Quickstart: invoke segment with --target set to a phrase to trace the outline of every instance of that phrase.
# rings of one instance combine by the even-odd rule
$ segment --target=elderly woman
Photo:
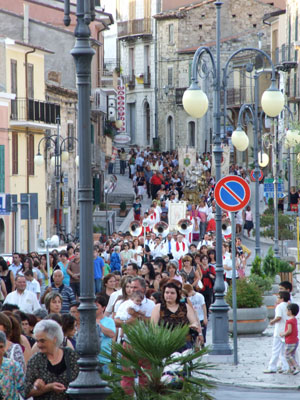
[[[42,399],[62,400],[67,398],[66,391],[70,383],[75,380],[79,372],[79,368],[77,362],[79,356],[71,348],[61,348],[63,340],[63,332],[58,323],[52,320],[42,320],[35,325],[34,332],[35,337],[40,353],[36,353],[28,362],[25,382],[25,397],[27,398],[31,396],[35,399],[44,400]]]
[[[0,398],[3,399],[15,400],[19,400],[19,395],[24,395],[24,376],[23,371],[18,363],[11,359],[4,357],[6,346],[6,336],[4,332],[0,331]]]

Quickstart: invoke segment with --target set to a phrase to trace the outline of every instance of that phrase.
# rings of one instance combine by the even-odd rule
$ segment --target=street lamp
[[[77,141],[77,138],[73,137],[67,137],[62,139],[60,135],[60,118],[58,115],[57,120],[57,134],[43,137],[38,144],[38,153],[34,158],[34,162],[37,167],[43,166],[44,162],[44,158],[40,150],[41,143],[45,140],[47,145],[53,143],[55,147],[55,152],[50,161],[51,166],[55,167],[56,189],[56,234],[59,238],[60,234],[60,224],[59,220],[60,202],[60,186],[61,178],[62,162],[67,161],[69,157],[69,154],[66,150],[65,146],[71,141]]]
[[[207,110],[208,106],[207,96],[203,92],[198,85],[198,70],[201,59],[203,55],[208,55],[212,65],[214,101],[213,105],[214,115],[214,120],[213,151],[215,160],[216,182],[220,181],[221,175],[221,160],[223,151],[221,145],[221,108],[220,104],[221,82],[221,67],[220,52],[221,30],[221,21],[220,17],[222,2],[217,1],[214,3],[216,7],[216,58],[214,58],[210,48],[205,46],[199,47],[195,52],[192,65],[192,84],[185,92],[183,98],[183,106],[185,110],[193,116],[199,118],[203,116]],[[214,288],[216,300],[211,307],[212,314],[213,344],[211,354],[220,355],[227,355],[232,353],[229,345],[228,334],[228,306],[224,299],[224,292],[225,288],[223,274],[224,272],[222,258],[222,242],[221,209],[217,204],[216,211],[216,279]],[[263,100],[266,105],[266,111],[270,112],[269,105],[273,99],[277,99],[276,111],[280,112],[280,107],[283,103],[282,99],[283,95],[275,87],[276,80],[274,67],[270,58],[266,53],[259,49],[251,48],[243,48],[234,52],[229,58],[223,71],[223,82],[224,98],[226,98],[227,76],[227,68],[233,57],[242,52],[249,51],[253,51],[262,55],[267,58],[272,68],[272,73],[271,78],[272,84]]]
[[[78,114],[79,168],[79,179],[78,198],[80,213],[80,302],[79,310],[80,314],[80,328],[76,348],[80,354],[79,365],[79,374],[75,381],[70,384],[67,393],[71,398],[83,400],[95,399],[100,400],[105,399],[111,392],[106,383],[101,378],[98,370],[99,364],[97,356],[100,348],[100,339],[96,327],[96,312],[94,282],[93,237],[93,195],[91,161],[91,111],[90,106],[91,84],[91,63],[95,52],[91,46],[89,23],[95,19],[95,0],[76,0],[76,13],[77,21],[75,31],[75,45],[71,52],[75,62],[78,92]],[[69,26],[71,21],[70,14],[70,0],[64,0],[64,25]]]

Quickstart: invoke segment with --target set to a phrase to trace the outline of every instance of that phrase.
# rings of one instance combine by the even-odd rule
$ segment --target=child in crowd
[[[286,291],[280,291],[277,298],[277,305],[275,311],[275,318],[270,321],[270,325],[274,325],[273,343],[272,350],[272,354],[271,359],[269,363],[268,369],[263,372],[266,373],[274,373],[278,372],[281,373],[285,373],[289,370],[289,366],[285,357],[285,345],[284,341],[280,336],[284,330],[287,318],[287,305],[290,298],[290,294]],[[277,364],[280,358],[281,364],[281,368],[277,370]]]
[[[128,306],[127,310],[122,314],[119,315],[119,318],[124,322],[130,319],[132,311],[137,312],[139,312],[141,308],[142,302],[144,298],[144,294],[142,292],[138,291],[132,293],[131,298],[128,302],[129,303]]]
[[[183,290],[184,292],[188,297],[191,302],[194,309],[197,314],[198,317],[201,324],[203,337],[204,337],[204,344],[206,340],[206,327],[208,322],[207,317],[207,311],[204,296],[194,290],[192,285],[190,284],[184,284],[183,286]]]
[[[140,196],[137,196],[133,204],[134,220],[136,221],[140,221],[142,205],[140,201],[141,200]]]
[[[290,295],[290,300],[291,304],[293,302],[292,295],[293,286],[292,285],[289,281],[283,281],[279,283],[279,291],[288,292]]]
[[[291,303],[287,305],[287,316],[290,318],[286,322],[285,331],[280,334],[280,336],[285,338],[285,342],[286,346],[285,355],[290,368],[288,372],[294,375],[299,374],[300,370],[299,366],[296,361],[296,352],[298,345],[298,332],[297,321],[296,317],[299,312],[299,307],[296,303]]]

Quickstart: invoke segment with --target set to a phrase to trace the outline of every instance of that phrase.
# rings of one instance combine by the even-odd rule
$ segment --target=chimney
[[[28,43],[29,41],[29,6],[28,4],[24,4],[24,10],[23,27],[23,39],[24,43]]]

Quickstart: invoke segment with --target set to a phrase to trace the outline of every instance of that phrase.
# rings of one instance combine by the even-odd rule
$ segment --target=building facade
[[[152,16],[156,14],[160,9],[160,2],[153,0],[146,0],[142,1],[134,0],[126,0],[124,1],[117,1],[117,35],[118,41],[117,46],[117,52],[120,58],[120,78],[126,88],[126,130],[131,139],[131,144],[136,144],[140,146],[152,146],[153,142],[158,137],[157,116],[156,91],[157,64],[158,66],[156,47],[156,23]]]
[[[213,128],[212,101],[212,75],[201,72],[201,76],[205,75],[204,79],[200,79],[200,86],[209,96],[209,109],[205,116],[199,120],[191,118],[184,110],[182,106],[182,95],[191,82],[191,67],[194,53],[201,45],[209,47],[215,55],[216,19],[216,9],[213,1],[208,1],[161,12],[154,17],[157,21],[158,49],[158,127],[160,147],[164,150],[170,150],[180,147],[190,146],[196,148],[199,152],[211,151]],[[275,6],[254,0],[240,1],[226,0],[223,5],[221,11],[221,62],[222,68],[229,56],[236,50],[243,47],[259,47],[258,33],[263,33],[262,48],[269,51],[270,35],[267,25],[263,24],[262,17],[265,13],[276,10]],[[239,79],[231,67],[228,82],[227,107],[227,117],[225,130],[223,122],[222,128],[225,137],[228,129],[232,130],[236,123],[239,107],[247,100],[247,85],[251,85],[243,77],[242,73]],[[247,57],[241,57],[235,61],[235,66],[242,67],[246,62]],[[255,66],[255,57],[249,57]],[[207,67],[211,68],[211,64],[207,63]]]

